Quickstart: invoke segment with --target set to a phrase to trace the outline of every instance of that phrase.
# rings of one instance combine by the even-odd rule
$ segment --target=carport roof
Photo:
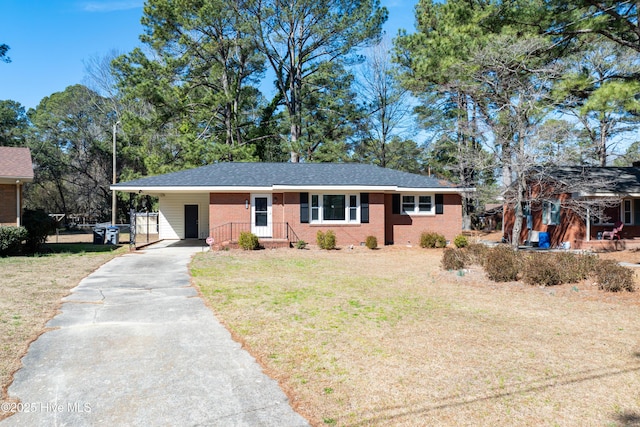
[[[231,162],[214,164],[192,169],[115,184],[111,188],[120,191],[129,192],[194,191],[238,191],[242,189],[277,190],[315,189],[340,187],[347,188],[376,189],[390,191],[401,189],[434,190],[449,192],[472,191],[472,189],[462,189],[447,181],[431,177],[389,169],[367,164],[347,163],[238,163]]]

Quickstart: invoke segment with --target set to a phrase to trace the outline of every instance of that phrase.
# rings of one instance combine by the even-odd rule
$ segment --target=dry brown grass
[[[443,273],[439,267],[442,250],[386,247],[375,252],[362,248],[335,251],[303,250],[235,251],[198,254],[192,264],[193,279],[220,319],[284,387],[298,411],[316,425],[364,426],[467,425],[526,426],[551,425],[577,426],[598,425],[630,425],[640,422],[640,302],[638,293],[606,294],[590,283],[549,288],[528,287],[518,283],[495,284],[487,281],[479,269]]]
[[[126,249],[122,247],[119,251],[111,252],[64,254],[53,254],[45,256],[0,258],[0,386],[2,390],[0,402],[5,402],[7,398],[7,389],[14,373],[20,366],[20,360],[27,350],[30,343],[43,332],[45,323],[55,315],[60,305],[60,300],[87,275],[104,263]],[[0,412],[0,419],[9,414]]]

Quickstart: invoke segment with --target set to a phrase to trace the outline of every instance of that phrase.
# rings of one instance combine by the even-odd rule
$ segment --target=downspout
[[[590,240],[591,228],[590,213],[590,209],[588,206],[586,212],[587,216],[586,221],[586,241],[589,242]]]
[[[16,180],[16,220],[16,226],[19,227],[21,226],[21,185],[20,180]]]

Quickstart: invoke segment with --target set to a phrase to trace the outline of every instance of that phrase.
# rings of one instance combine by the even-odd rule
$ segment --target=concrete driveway
[[[235,342],[190,285],[187,264],[194,253],[202,250],[202,246],[173,245],[160,243],[137,252],[121,256],[104,265],[81,282],[64,301],[61,312],[46,325],[52,329],[32,343],[9,390],[9,395],[21,400],[20,412],[1,422],[2,426],[305,426],[308,422],[294,411],[277,383],[264,374],[254,359]]]

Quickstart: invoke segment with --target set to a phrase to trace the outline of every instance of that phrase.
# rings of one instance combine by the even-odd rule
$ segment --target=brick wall
[[[0,184],[0,225],[14,226],[17,224],[16,207],[16,184]]]
[[[300,192],[289,192],[287,193],[273,193],[272,198],[272,214],[271,221],[275,224],[289,223],[299,239],[315,245],[317,232],[331,230],[335,232],[338,246],[359,245],[370,235],[377,237],[379,245],[391,242],[404,245],[408,241],[419,243],[420,234],[424,231],[436,231],[444,235],[449,241],[461,233],[462,221],[460,195],[444,195],[444,214],[431,216],[393,215],[391,209],[391,196],[380,193],[369,193],[369,212],[370,222],[362,224],[309,224],[300,222]],[[245,199],[251,201],[250,193],[233,193],[223,194],[211,193],[210,198],[210,225],[212,229],[221,225],[231,223],[242,223],[246,224],[251,222],[251,210],[245,208]],[[279,237],[277,227],[274,225],[274,237]]]
[[[387,224],[385,241],[388,244],[404,245],[409,244],[415,245],[419,244],[421,232],[436,232],[444,235],[446,239],[451,241],[462,232],[462,215],[461,196],[457,194],[445,194],[443,197],[443,214],[419,216],[421,215],[414,215],[392,214],[392,194],[385,195],[386,205]]]

